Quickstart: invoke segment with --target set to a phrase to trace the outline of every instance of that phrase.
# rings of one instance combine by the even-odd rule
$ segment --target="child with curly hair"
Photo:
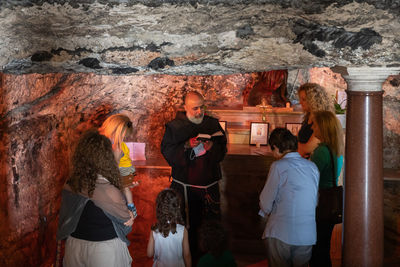
[[[133,131],[132,123],[128,117],[124,115],[120,114],[116,114],[107,118],[99,129],[100,134],[105,136],[111,140],[115,158],[119,165],[119,169],[121,177],[120,183],[122,187],[123,192],[127,200],[128,205],[128,209],[131,210],[135,218],[137,214],[136,208],[133,202],[132,193],[130,190],[130,188],[137,186],[138,182],[133,181],[134,176],[136,175],[136,171],[133,165],[129,156],[130,150],[124,142],[125,137],[131,135]]]
[[[147,256],[155,258],[154,259],[153,267],[158,266],[178,267],[191,266],[191,257],[188,238],[188,232],[184,225],[181,213],[181,200],[178,194],[172,189],[165,189],[158,194],[156,201],[156,223],[151,228],[149,240],[147,248]]]

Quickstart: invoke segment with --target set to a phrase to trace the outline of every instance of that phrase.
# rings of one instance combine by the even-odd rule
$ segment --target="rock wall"
[[[206,96],[208,106],[222,106],[236,108],[242,104],[242,93],[249,80],[250,74],[241,74],[205,76],[137,75],[113,76],[108,75],[51,73],[53,74],[28,74],[24,75],[0,74],[0,185],[0,205],[7,208],[1,210],[0,217],[5,223],[0,224],[0,234],[3,238],[0,242],[0,265],[12,266],[23,265],[48,266],[55,255],[55,236],[61,189],[68,176],[70,157],[75,143],[83,131],[100,125],[109,114],[123,112],[133,120],[135,130],[131,140],[147,143],[147,158],[158,156],[165,123],[173,118],[176,111],[181,106],[183,94],[188,90],[198,89]],[[389,168],[400,168],[399,147],[400,140],[399,125],[398,76],[392,76],[384,85],[385,92],[384,101],[384,167]],[[318,82],[325,86],[332,96],[338,90],[346,89],[341,76],[334,73],[328,68],[314,68],[290,71],[288,88],[293,102],[297,98],[295,91],[299,84],[307,81]]]
[[[91,74],[34,74],[22,75],[0,74],[1,79],[0,102],[0,156],[1,160],[0,177],[0,204],[6,209],[1,209],[0,218],[4,223],[0,224],[0,266],[49,266],[55,255],[55,236],[61,189],[68,176],[70,157],[75,144],[82,132],[90,128],[99,126],[109,114],[121,112],[129,116],[134,124],[134,133],[131,140],[147,143],[147,157],[158,156],[165,123],[173,118],[176,110],[181,106],[183,93],[188,90],[197,89],[203,93],[211,106],[239,106],[243,101],[241,95],[248,79],[248,74],[217,76],[172,76],[166,75],[106,76]]]
[[[384,83],[383,88],[384,92],[383,99],[383,107],[384,127],[383,135],[384,137],[383,144],[384,142],[384,149],[383,153],[384,161],[384,167],[389,168],[400,169],[400,75],[397,76],[392,76]]]

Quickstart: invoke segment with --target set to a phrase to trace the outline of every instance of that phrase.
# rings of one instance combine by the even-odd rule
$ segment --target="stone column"
[[[342,266],[346,267],[361,266],[365,267],[372,266],[383,266],[384,247],[383,202],[383,150],[382,85],[389,75],[400,73],[400,67],[396,68],[375,67],[371,68],[364,67],[360,68],[347,68],[348,75],[344,76],[348,84],[347,92],[348,96],[347,105],[346,137],[344,195],[344,213],[342,259]]]

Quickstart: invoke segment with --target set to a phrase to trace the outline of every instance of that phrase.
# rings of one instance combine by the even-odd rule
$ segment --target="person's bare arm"
[[[183,250],[182,250],[184,261],[186,267],[191,267],[192,263],[190,251],[188,237],[188,233],[186,227],[184,230],[184,235],[182,244]]]
[[[307,143],[298,143],[298,151],[301,156],[305,158],[309,158],[312,152],[313,152],[320,142],[321,141],[317,138],[316,138],[314,134],[310,137],[310,138]]]
[[[122,157],[122,153],[120,149],[115,149],[117,150],[113,150],[115,160],[118,165],[119,165],[120,161],[120,160]]]
[[[134,216],[132,212],[130,211],[129,210],[130,219],[123,224],[126,226],[132,226],[134,222],[135,217]]]
[[[154,256],[154,240],[153,233],[154,232],[150,231],[150,235],[147,247],[147,256],[150,258]]]

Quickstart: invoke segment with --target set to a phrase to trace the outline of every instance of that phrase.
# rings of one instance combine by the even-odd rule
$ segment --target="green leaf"
[[[342,109],[340,105],[337,103],[334,104],[335,109],[335,113],[338,114],[345,114],[345,109]]]

